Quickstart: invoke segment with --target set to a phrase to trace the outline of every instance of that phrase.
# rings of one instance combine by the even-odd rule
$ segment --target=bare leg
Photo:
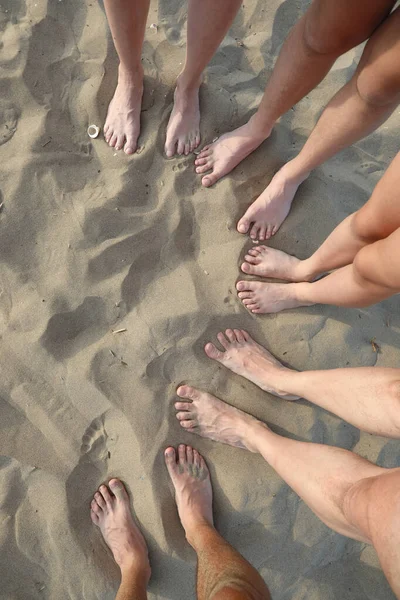
[[[398,190],[400,185],[400,152],[393,160],[386,172],[375,188],[370,199],[362,208],[339,224],[317,251],[309,258],[303,261],[277,250],[263,246],[256,247],[249,250],[241,267],[244,273],[264,277],[273,277],[297,282],[304,281],[312,281],[317,275],[351,264],[361,250],[372,243],[390,236],[400,225],[400,199]]]
[[[308,176],[311,171],[343,149],[369,134],[382,124],[396,108],[400,100],[400,74],[396,66],[400,60],[400,41],[398,33],[400,24],[400,10],[396,9],[384,22],[369,39],[356,72],[353,77],[334,97],[328,105],[299,155],[283,167],[274,177],[266,189],[250,207],[238,224],[238,231],[245,234],[253,222],[250,235],[254,239],[266,240],[276,233],[289,212],[293,198],[299,186]]]
[[[270,596],[267,588],[259,573],[236,551],[221,537],[214,527],[212,511],[212,490],[210,476],[206,463],[200,454],[190,446],[180,445],[177,456],[174,448],[170,447],[166,449],[165,454],[166,465],[175,489],[176,500],[180,519],[188,541],[197,553],[198,560],[197,591],[199,600],[269,600]]]
[[[295,283],[285,284],[239,281],[237,285],[238,295],[247,309],[254,313],[276,313],[282,310],[317,304],[329,304],[338,306],[361,307],[373,305],[400,292],[400,257],[396,256],[400,241],[400,227],[387,238],[366,246],[359,251],[352,264],[344,267],[319,280],[312,283]]]
[[[297,399],[301,397],[335,414],[354,426],[369,433],[400,439],[400,369],[382,368],[354,368],[299,372],[285,367],[263,347],[256,343],[246,331],[229,329],[224,333],[219,333],[217,338],[226,351],[222,352],[212,343],[205,344],[205,352],[210,358],[219,362],[232,371],[251,381],[264,390],[287,400]]]
[[[108,487],[103,484],[95,494],[91,506],[91,518],[94,524],[100,528],[103,537],[113,554],[114,558],[121,570],[121,584],[115,600],[147,600],[146,588],[151,574],[146,544],[142,534],[133,520],[130,508],[128,495],[122,482],[116,479],[111,479]]]
[[[315,87],[326,75],[337,58],[346,51],[367,39],[381,22],[389,13],[395,2],[391,0],[368,1],[361,6],[357,0],[341,0],[333,3],[328,0],[314,0],[304,17],[296,24],[285,41],[257,112],[246,125],[224,136],[210,146],[206,146],[195,162],[198,173],[212,172],[202,178],[203,185],[209,187],[229,172],[265,140],[269,135],[277,119]]]
[[[260,453],[264,458],[325,524],[340,533],[354,539],[373,544],[378,554],[384,571],[395,593],[400,599],[400,578],[398,567],[400,557],[398,534],[400,485],[400,469],[383,469],[348,451],[319,444],[306,443],[287,439],[275,434],[263,423],[208,394],[187,386],[178,387],[178,395],[190,402],[176,402],[177,417],[186,430],[211,439]]]
[[[178,78],[174,98],[174,105],[167,129],[165,152],[168,157],[172,157],[175,153],[187,155],[200,145],[200,124],[199,91],[203,72],[221,42],[232,22],[241,4],[240,0],[221,0],[217,3],[212,0],[204,0],[200,2],[196,0],[189,0],[187,31],[187,52],[185,66]]]
[[[119,150],[123,147],[126,154],[131,154],[135,152],[140,131],[140,116],[143,91],[143,68],[141,62],[141,55],[149,4],[149,0],[104,0],[105,7],[116,50],[120,61],[117,88],[109,107],[104,129],[105,138],[109,145]]]

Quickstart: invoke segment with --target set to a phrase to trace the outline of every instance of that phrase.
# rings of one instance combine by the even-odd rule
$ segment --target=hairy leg
[[[103,537],[113,554],[114,558],[121,570],[121,584],[115,600],[146,600],[147,596],[146,590],[151,572],[148,557],[146,543],[139,529],[133,520],[128,495],[124,486],[119,479],[111,479],[108,486],[102,484],[95,494],[91,506],[91,521],[100,528]]]
[[[143,70],[141,62],[141,55],[149,4],[149,0],[104,0],[106,12],[116,50],[120,60],[117,88],[109,107],[104,129],[104,135],[108,144],[118,150],[124,148],[125,154],[133,154],[137,148],[137,142],[140,132],[140,116],[143,91]]]
[[[267,587],[258,572],[235,550],[222,538],[213,525],[212,504],[212,489],[209,471],[203,457],[192,447],[181,444],[178,449],[178,454],[172,446],[165,450],[165,462],[174,487],[179,516],[188,541],[198,554],[197,591],[199,600],[270,600]]]
[[[370,38],[365,48],[359,65],[353,77],[334,97],[327,106],[299,155],[283,167],[274,177],[266,189],[249,208],[238,224],[238,230],[243,233],[248,232],[251,222],[250,236],[254,239],[266,240],[276,233],[289,212],[293,198],[299,186],[308,176],[311,171],[343,149],[369,134],[382,124],[396,108],[400,100],[400,73],[396,66],[400,60],[400,38],[398,33],[400,25],[400,11],[398,8],[385,20]]]
[[[268,137],[276,120],[315,87],[326,75],[338,56],[367,39],[381,22],[389,13],[394,4],[394,0],[369,0],[361,5],[358,0],[340,0],[333,2],[326,0],[314,0],[311,6],[288,35],[279,56],[258,110],[245,125],[228,134],[223,135],[214,143],[204,149],[195,162],[197,168],[196,172],[203,174],[210,170],[210,174],[203,176],[202,181],[204,186],[209,187],[233,169]],[[239,231],[244,234],[245,232],[240,226]]]
[[[176,393],[187,402],[176,402],[177,416],[181,424],[186,430],[211,439],[250,450],[261,455],[324,523],[336,531],[351,538],[373,544],[378,554],[384,571],[396,595],[400,598],[400,579],[398,566],[400,559],[398,532],[400,516],[400,469],[383,469],[349,451],[324,445],[291,440],[273,433],[266,425],[209,394],[188,386],[181,386]],[[183,420],[182,413],[187,413],[187,417]]]
[[[217,361],[235,373],[251,381],[265,391],[287,400],[303,398],[333,413],[349,423],[368,433],[400,439],[400,369],[367,367],[298,372],[283,365],[268,351],[252,339],[246,331],[229,329],[224,333],[220,332],[217,337],[224,349],[223,353],[212,343],[205,344],[205,352],[210,358]]]
[[[232,22],[241,4],[240,0],[221,0],[217,3],[212,0],[204,0],[200,3],[196,0],[189,0],[187,30],[187,50],[185,66],[178,78],[174,98],[174,105],[167,129],[165,148],[165,152],[168,157],[172,157],[175,153],[187,155],[200,145],[200,124],[199,91],[203,72],[221,42]]]
[[[209,394],[188,386],[181,386],[177,391],[179,397],[190,401],[180,401],[175,404],[178,420],[185,429],[204,437],[259,453],[326,524],[338,532],[358,540],[370,542],[368,536],[356,526],[349,522],[343,511],[343,504],[346,493],[353,485],[362,479],[375,476],[386,471],[345,450],[324,445],[296,441],[282,437],[272,432],[265,424]]]

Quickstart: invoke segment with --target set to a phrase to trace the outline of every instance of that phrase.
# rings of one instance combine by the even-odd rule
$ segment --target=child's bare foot
[[[241,270],[246,274],[264,277],[282,279],[295,282],[308,281],[312,280],[312,274],[307,272],[303,265],[304,262],[282,251],[264,246],[257,246],[250,249],[244,258],[245,262],[241,266]]]
[[[252,117],[249,122],[231,132],[225,134],[220,137],[213,143],[204,147],[195,161],[196,169],[196,173],[201,174],[211,170],[211,174],[205,175],[202,179],[202,185],[209,188],[225,175],[234,169],[237,165],[260,145],[270,134],[270,130],[267,134],[263,132],[255,125]]]
[[[174,103],[173,107],[167,128],[166,136],[165,151],[167,157],[171,157],[175,154],[181,155],[183,154],[187,155],[198,147],[200,143],[200,118],[199,95],[200,81],[196,86],[185,87],[178,76],[177,84],[174,95]]]
[[[203,457],[193,447],[180,444],[177,455],[173,447],[168,447],[165,451],[165,460],[168,471],[175,489],[175,496],[180,519],[189,543],[193,543],[198,527],[204,525],[213,526],[212,501],[212,490],[209,472]]]
[[[254,431],[267,426],[251,416],[229,405],[212,395],[186,385],[178,387],[177,395],[191,402],[175,402],[177,412],[176,416],[182,427],[188,431],[210,439],[255,452],[257,452],[254,443]]]
[[[299,299],[297,292],[297,286],[310,285],[306,283],[302,284],[298,283],[287,284],[271,283],[267,283],[252,281],[239,281],[236,286],[238,292],[238,296],[242,301],[243,305],[251,312],[260,314],[275,313],[288,309],[295,308],[302,306],[309,306],[313,304],[312,302],[305,302]]]
[[[253,202],[244,215],[238,222],[237,229],[240,233],[244,234],[250,232],[250,238],[262,241],[268,239],[277,232],[289,213],[294,196],[299,186],[309,175],[293,176],[291,172],[290,162],[288,164],[278,171],[262,194]]]
[[[225,333],[221,332],[217,335],[218,340],[225,349],[225,352],[219,351],[213,343],[206,344],[205,349],[206,355],[219,362],[235,373],[249,380],[262,389],[267,392],[287,400],[297,400],[299,397],[285,392],[285,380],[293,371],[285,367],[271,354],[264,348],[253,340],[245,330],[227,329]]]
[[[128,495],[122,482],[116,478],[109,481],[109,487],[105,485],[100,486],[91,503],[91,519],[100,529],[104,539],[112,552],[115,560],[121,569],[121,571],[133,569],[143,576],[147,584],[151,573],[146,543],[139,529],[133,520]]]
[[[113,99],[110,103],[106,120],[104,127],[104,135],[106,142],[117,150],[124,148],[125,154],[133,154],[137,149],[137,142],[140,132],[140,119],[143,90],[143,70],[141,66],[134,74],[124,72],[120,67],[119,71],[118,82]]]

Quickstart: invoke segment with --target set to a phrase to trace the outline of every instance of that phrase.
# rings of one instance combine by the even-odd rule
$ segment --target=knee
[[[376,285],[377,283],[373,275],[374,272],[371,268],[371,264],[369,259],[370,251],[369,253],[370,246],[366,246],[358,252],[353,261],[353,266],[355,278],[358,284],[365,287],[370,288],[371,284]]]
[[[382,233],[379,228],[380,221],[371,212],[367,204],[351,216],[351,226],[353,235],[361,242],[368,244],[372,243],[382,238]]]
[[[246,597],[249,600],[251,600],[251,597],[243,594],[243,592],[229,586],[225,586],[216,593],[216,594],[212,596],[211,600],[244,600]]]
[[[399,379],[396,379],[388,383],[388,388],[386,392],[391,402],[390,402],[394,409],[391,418],[393,425],[394,429],[394,433],[393,437],[400,438],[400,370],[399,372]]]
[[[322,24],[320,20],[310,15],[306,14],[303,32],[303,41],[306,48],[310,54],[328,55],[333,55],[338,57],[360,43],[362,40],[355,36],[352,30],[347,31],[345,26],[344,28],[336,27],[326,27],[326,23]]]
[[[400,99],[400,76],[396,68],[390,73],[385,73],[384,69],[380,69],[372,64],[362,69],[357,78],[356,84],[358,93],[362,100],[368,105],[374,107],[385,107],[397,103]]]

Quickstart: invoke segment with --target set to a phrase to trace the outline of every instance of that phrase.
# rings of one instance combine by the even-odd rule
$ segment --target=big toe
[[[209,358],[213,359],[214,360],[221,361],[225,354],[218,350],[214,344],[210,342],[205,345],[205,352]]]
[[[176,453],[174,448],[172,447],[167,447],[164,454],[165,462],[167,468],[171,475],[175,473],[177,468],[176,457]]]
[[[238,232],[243,234],[247,233],[250,227],[250,222],[248,219],[244,218],[242,218],[238,223],[237,228]]]
[[[245,263],[242,263],[241,268],[242,271],[247,274],[256,274],[257,272],[257,268],[247,262],[243,262]]]
[[[205,187],[209,187],[213,185],[220,179],[220,175],[216,172],[210,173],[212,174],[207,175],[202,178],[202,185]]]
[[[114,495],[120,500],[127,500],[127,497],[128,498],[126,489],[124,485],[121,480],[115,479],[113,479],[109,481],[109,486]]]

